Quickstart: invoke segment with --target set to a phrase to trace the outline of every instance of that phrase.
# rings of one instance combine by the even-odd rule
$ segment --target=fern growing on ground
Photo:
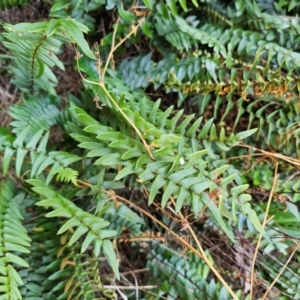
[[[299,170],[300,165],[299,44],[298,5],[292,1],[227,1],[161,1],[54,1],[48,4],[49,16],[43,16],[43,22],[20,22],[14,25],[2,22],[0,45],[9,55],[1,55],[6,77],[17,88],[16,101],[9,108],[10,122],[1,122],[0,145],[2,175],[0,185],[0,299],[268,299],[300,299],[299,258]],[[77,94],[62,93],[64,76],[79,75]],[[0,9],[8,9],[24,2],[0,1]],[[74,58],[72,69],[63,59],[73,51]]]

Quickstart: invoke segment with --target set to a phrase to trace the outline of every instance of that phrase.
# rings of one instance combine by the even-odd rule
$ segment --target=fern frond
[[[276,287],[277,292],[284,291],[287,299],[300,299],[300,288],[299,290],[300,277],[298,265],[298,262],[294,262],[294,263],[287,266],[285,270],[278,280]],[[261,262],[261,267],[265,269],[273,280],[274,280],[278,273],[282,268],[285,262],[277,259],[276,257],[266,252]],[[276,236],[276,232],[274,235]]]
[[[45,95],[41,95],[38,97],[31,94],[27,99],[23,98],[23,104],[16,104],[10,107],[10,115],[14,120],[10,124],[13,128],[12,132],[17,134],[21,132],[24,128],[30,125],[30,131],[28,135],[30,137],[37,132],[42,129],[46,131],[49,130],[52,125],[57,124],[57,121],[61,113],[57,107],[56,99]]]
[[[19,204],[24,199],[24,194],[14,195],[14,191],[11,183],[2,181],[0,185],[0,243],[0,289],[2,296],[6,299],[18,300],[23,298],[21,298],[19,287],[24,284],[16,269],[18,267],[29,268],[28,264],[20,255],[20,253],[29,253],[30,244],[31,240],[28,235],[27,231],[24,227],[21,222],[23,218],[22,214],[20,213]]]
[[[167,295],[171,294],[173,298],[188,299],[232,299],[224,287],[223,287],[213,279],[209,279],[210,270],[201,260],[193,255],[183,255],[162,245],[156,245],[154,244],[147,256],[147,266],[149,269],[152,276],[149,282],[155,284],[159,283],[160,290],[156,292],[161,295]],[[236,293],[241,296],[241,290]],[[209,256],[211,261],[213,259]]]
[[[52,5],[49,16],[53,18],[72,18],[88,27],[93,33],[95,29],[95,18],[88,13],[95,11],[106,4],[106,3],[102,1],[92,0],[84,5],[80,2],[69,0],[59,1],[61,0],[55,0]]]
[[[78,176],[78,171],[74,170],[70,168],[59,167],[53,171],[52,170],[52,175],[56,175],[57,173],[57,180],[60,181],[67,182],[71,181],[75,186],[77,186],[77,182],[76,180]]]
[[[28,126],[20,132],[17,138],[14,139],[13,136],[7,133],[4,128],[0,134],[0,148],[4,150],[3,170],[4,176],[7,172],[11,161],[15,154],[15,166],[16,174],[20,176],[24,161],[26,156],[30,156],[31,166],[31,177],[37,176],[51,166],[52,166],[47,177],[47,182],[49,183],[57,172],[59,173],[61,178],[75,179],[74,175],[77,171],[72,170],[72,175],[70,178],[70,168],[66,169],[67,166],[74,162],[81,160],[81,157],[67,152],[59,151],[51,151],[48,154],[46,148],[49,136],[49,131],[43,137],[44,130],[42,129],[37,132],[28,140],[26,140],[30,131],[30,126]]]
[[[167,91],[178,91],[181,95],[195,93],[194,101],[199,107],[199,111],[202,116],[211,104],[214,108],[214,118],[220,119],[220,124],[227,120],[228,116],[233,114],[236,116],[231,128],[234,132],[242,118],[249,112],[249,123],[242,126],[250,128],[256,123],[259,129],[257,136],[268,140],[275,149],[281,149],[287,156],[297,152],[299,132],[290,128],[296,129],[293,122],[290,127],[286,128],[287,121],[286,114],[296,115],[294,121],[298,118],[299,112],[297,108],[298,98],[298,91],[287,93],[287,86],[296,86],[297,77],[282,76],[278,73],[267,73],[262,66],[245,66],[238,72],[233,65],[239,66],[237,63],[231,65],[230,69],[222,66],[222,60],[205,56],[200,51],[199,56],[189,56],[178,60],[175,55],[162,60],[157,64],[151,60],[151,55],[137,57],[131,60],[124,60],[120,66],[120,70],[126,83],[132,88],[145,88],[152,83],[155,89],[164,86]],[[248,104],[247,99],[254,99]],[[158,121],[162,117],[159,113]],[[136,104],[135,109],[140,111]],[[221,106],[223,111],[220,116]],[[291,152],[285,152],[285,148]],[[231,80],[226,80],[229,76]],[[151,105],[148,100],[147,105]]]
[[[109,295],[109,293],[113,295],[113,292],[104,288],[101,282],[99,272],[100,264],[98,259],[85,254],[80,254],[80,244],[76,243],[69,247],[66,245],[71,233],[67,232],[60,236],[55,235],[59,229],[59,224],[52,221],[42,216],[45,212],[44,207],[36,207],[35,211],[26,214],[27,219],[32,221],[27,223],[26,227],[30,232],[32,238],[31,253],[26,256],[26,260],[29,265],[28,269],[19,271],[20,276],[24,282],[24,286],[20,288],[22,299],[50,299],[78,299],[91,300],[96,299],[96,295],[101,293]],[[28,198],[26,199],[28,208],[31,206],[31,202],[39,199]],[[49,240],[49,236],[54,237]]]
[[[26,260],[29,265],[28,269],[19,271],[19,274],[25,284],[19,289],[24,300],[31,297],[35,297],[40,300],[45,299],[52,299],[59,296],[60,289],[55,293],[50,292],[54,287],[58,285],[59,281],[49,280],[48,279],[51,275],[59,270],[63,257],[57,257],[57,254],[62,246],[61,242],[56,235],[58,228],[58,224],[56,224],[43,217],[38,218],[36,217],[45,213],[46,212],[38,208],[33,212],[25,213],[26,220],[32,220],[25,225],[32,239],[32,243],[30,249],[31,253],[26,256]],[[24,209],[28,208],[37,200],[30,197],[26,197],[25,201]],[[50,235],[54,238],[49,239]]]
[[[142,232],[142,226],[146,224],[145,223],[143,219],[141,218],[133,211],[128,207],[124,205],[120,205],[117,209],[114,204],[114,207],[111,207],[105,215],[103,215],[103,218],[110,221],[110,223],[109,228],[117,231],[118,233],[117,237],[118,236],[122,233],[124,228],[127,228],[132,236],[137,236],[141,234]]]
[[[16,67],[11,67],[18,78],[13,82],[23,91],[31,94],[38,89],[47,90],[52,96],[56,94],[54,87],[57,83],[57,79],[51,69],[54,65],[64,70],[63,63],[58,59],[57,55],[60,51],[63,42],[76,42],[83,52],[89,57],[94,58],[94,55],[88,46],[83,36],[83,32],[87,32],[89,29],[80,23],[70,19],[62,19],[54,20],[54,19],[49,22],[27,23],[22,23],[15,25],[6,24],[3,26],[6,31],[3,35],[7,41],[2,43],[14,54]]]
[[[177,24],[175,20],[169,14],[169,18],[160,17],[161,16],[155,16],[155,28],[160,36],[164,37],[172,46],[176,48],[180,51],[185,50],[183,49],[187,50],[197,46],[197,40],[192,38],[191,37],[188,33],[183,32],[180,26],[182,25],[178,24]]]
[[[62,234],[70,230],[74,227],[77,228],[70,239],[68,245],[71,246],[85,234],[87,234],[81,248],[82,253],[86,251],[89,245],[93,244],[95,257],[98,257],[101,250],[102,250],[117,277],[119,277],[119,273],[117,265],[117,261],[112,243],[108,238],[115,236],[117,231],[105,229],[110,223],[101,218],[94,216],[91,214],[82,210],[68,199],[62,196],[49,187],[46,187],[44,182],[39,180],[30,179],[27,182],[32,185],[35,192],[46,198],[37,203],[37,205],[45,207],[50,207],[54,210],[46,215],[46,217],[65,217],[69,220],[62,226],[58,232],[58,234]]]
[[[82,110],[78,108],[71,109],[87,127],[83,130],[96,136],[95,142],[82,143],[78,146],[90,150],[87,156],[100,157],[94,164],[117,169],[122,165],[123,168],[114,180],[119,180],[130,174],[135,174],[140,182],[146,183],[153,180],[149,190],[149,203],[152,203],[163,187],[162,200],[163,208],[172,195],[176,198],[177,205],[176,210],[180,210],[183,204],[190,205],[196,217],[202,209],[208,208],[223,230],[232,238],[232,234],[224,222],[220,213],[214,203],[215,199],[211,199],[211,192],[215,190],[218,192],[223,215],[232,220],[236,220],[235,214],[229,212],[224,201],[230,206],[237,208],[249,216],[256,229],[261,230],[261,225],[249,203],[251,196],[242,193],[249,187],[241,184],[233,173],[226,174],[226,168],[220,167],[224,161],[220,160],[215,161],[214,165],[208,171],[207,164],[211,166],[211,159],[218,159],[212,147],[212,141],[215,139],[222,144],[225,140],[224,132],[218,137],[211,121],[206,123],[198,134],[197,130],[202,120],[201,118],[195,121],[188,130],[179,126],[179,130],[185,130],[187,137],[182,134],[167,134],[145,121],[141,116],[126,109],[127,116],[131,117],[145,134],[145,137],[153,147],[158,148],[152,152],[156,162],[152,161],[146,153],[141,142],[132,139],[112,129],[99,124]],[[235,137],[231,135],[227,143],[234,143],[252,133],[252,132],[241,133]],[[239,184],[231,189],[230,194],[227,190],[227,186],[235,180]],[[224,173],[220,184],[216,184],[214,180]],[[198,144],[199,139],[204,139],[203,146]],[[205,153],[209,153],[206,159],[201,158]],[[176,121],[170,123],[175,127]],[[164,114],[166,119],[169,114]],[[179,118],[175,116],[175,120]]]

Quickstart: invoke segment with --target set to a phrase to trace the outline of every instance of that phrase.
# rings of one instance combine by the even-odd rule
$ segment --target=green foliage
[[[195,121],[185,133],[186,125],[176,127],[182,129],[181,135],[167,134],[155,128],[136,113],[126,110],[126,114],[136,120],[135,124],[150,134],[144,138],[152,139],[151,144],[159,150],[153,151],[155,163],[149,158],[141,142],[125,135],[115,131],[111,128],[102,125],[91,118],[81,109],[74,107],[73,111],[85,126],[84,131],[95,135],[95,143],[90,137],[88,142],[81,143],[77,146],[91,151],[86,153],[87,157],[103,156],[96,160],[94,164],[117,169],[121,164],[123,168],[114,179],[119,180],[130,174],[136,174],[139,182],[146,183],[152,181],[149,191],[149,205],[153,202],[162,187],[166,186],[162,195],[162,207],[164,207],[172,194],[177,200],[176,211],[180,211],[184,204],[190,204],[196,217],[206,204],[214,217],[220,226],[233,241],[233,234],[222,219],[221,214],[233,220],[237,220],[235,216],[229,212],[224,205],[220,203],[221,213],[209,198],[209,193],[202,193],[207,189],[211,192],[218,190],[220,199],[225,199],[238,210],[242,210],[244,214],[248,214],[250,219],[258,230],[261,230],[260,223],[247,202],[252,198],[241,193],[247,188],[247,186],[240,185],[231,189],[231,197],[226,186],[234,180],[239,180],[226,172],[229,166],[224,164],[223,160],[215,161],[212,170],[207,169],[208,165],[205,160],[200,157],[206,153],[212,154],[205,159],[209,160],[219,158],[212,152],[211,143],[217,141],[218,145],[222,150],[229,149],[223,142],[227,142],[232,145],[238,143],[239,138],[232,135],[228,139],[224,136],[218,137],[215,132],[215,127],[209,121],[198,134],[196,139],[196,130],[201,123],[202,118]],[[223,179],[219,185],[214,182],[215,178],[225,172]],[[199,150],[204,146],[196,145],[202,138],[207,151]],[[83,136],[72,135],[76,140],[81,141]],[[177,114],[174,119],[170,121],[175,129]],[[252,132],[244,133],[240,137],[246,136]],[[201,169],[197,169],[199,165],[203,165]],[[162,117],[161,121],[166,122]]]
[[[0,241],[0,268],[1,280],[0,289],[1,293],[5,298],[2,299],[22,299],[18,286],[24,284],[22,279],[18,273],[16,267],[28,268],[28,263],[23,258],[19,256],[19,253],[29,253],[30,241],[31,241],[26,230],[22,224],[22,215],[20,211],[20,205],[24,197],[24,193],[15,195],[11,182],[9,183],[2,182],[0,188],[0,215],[1,225],[0,230],[1,234]]]
[[[63,70],[65,65],[56,56],[64,42],[75,42],[86,55],[92,58],[95,57],[89,48],[87,43],[83,36],[83,32],[87,32],[88,28],[75,20],[71,19],[53,19],[48,22],[26,23],[22,23],[15,25],[7,24],[3,26],[6,31],[3,35],[7,42],[2,43],[14,54],[16,66],[12,68],[13,72],[18,76],[14,82],[22,91],[33,94],[38,89],[43,89],[52,94],[55,94],[54,86],[58,81],[51,69],[54,65]]]
[[[229,1],[226,5],[221,1],[139,1],[133,6],[131,1],[55,1],[51,2],[50,15],[40,22],[4,24],[1,43],[12,54],[12,60],[6,67],[14,85],[22,95],[9,109],[11,122],[0,128],[0,146],[2,175],[0,189],[0,299],[128,299],[133,298],[132,287],[138,299],[233,299],[231,295],[196,252],[198,241],[188,235],[189,253],[182,242],[188,223],[205,249],[210,262],[227,281],[238,299],[248,299],[251,261],[260,234],[262,238],[255,267],[259,269],[257,281],[263,281],[270,285],[288,258],[294,239],[299,239],[299,174],[300,116],[299,95],[300,29],[296,16],[300,6],[294,1]],[[282,299],[299,298],[298,263],[295,259],[275,284]],[[84,86],[73,94],[61,94],[60,72],[79,72]],[[148,267],[149,273],[133,285],[127,276],[129,269]],[[73,70],[65,67],[64,54],[69,54],[67,44],[75,45],[76,53]],[[153,291],[138,292],[137,284],[155,286]],[[245,249],[242,266],[237,263],[238,247]],[[222,260],[222,256],[234,258],[236,270]],[[0,10],[22,3],[1,1]],[[271,201],[267,203],[274,181],[274,175],[279,175]],[[242,274],[235,284],[231,279],[238,270]],[[261,223],[268,209],[268,224],[264,228]],[[257,300],[262,291],[254,285]],[[218,247],[224,252],[213,252]],[[97,19],[105,20],[99,26]]]
[[[11,8],[16,6],[19,5],[25,4],[28,1],[20,0],[1,0],[0,3],[0,10],[3,10]]]
[[[28,180],[28,183],[34,186],[33,191],[47,198],[39,202],[35,205],[46,207],[50,207],[54,210],[46,215],[46,217],[65,217],[69,219],[59,230],[57,234],[62,234],[67,231],[68,231],[74,227],[77,227],[69,242],[69,246],[71,246],[83,235],[87,233],[86,237],[82,243],[81,252],[85,252],[92,242],[94,245],[94,253],[96,257],[100,255],[101,248],[119,280],[119,274],[116,262],[116,259],[111,241],[105,238],[114,236],[116,232],[112,230],[102,229],[109,225],[109,223],[103,219],[92,215],[80,209],[68,199],[63,197],[52,189],[46,186],[42,181],[36,180]]]
[[[54,125],[58,123],[58,117],[60,116],[60,112],[58,108],[59,103],[55,97],[49,97],[45,95],[41,94],[37,96],[29,96],[31,97],[23,100],[25,105],[15,104],[10,110],[10,115],[14,120],[9,124],[13,127],[12,132],[18,134],[26,127],[30,125],[30,130],[28,134],[31,137],[40,130],[43,129],[47,131]]]
[[[164,246],[155,246],[155,243],[147,256],[147,266],[149,269],[152,276],[153,284],[157,283],[157,281],[161,281],[160,290],[156,293],[162,296],[165,293],[175,298],[184,299],[204,299],[232,299],[224,287],[221,287],[219,283],[216,283],[214,279],[209,279],[210,268],[200,259],[193,255],[183,255]],[[237,295],[241,295],[241,291],[238,291]],[[208,258],[213,262],[212,257]]]

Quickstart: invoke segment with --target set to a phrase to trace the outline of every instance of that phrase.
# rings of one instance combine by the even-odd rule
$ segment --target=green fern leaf
[[[23,267],[28,268],[29,266],[27,262],[20,256],[20,253],[29,253],[30,241],[26,230],[21,223],[22,218],[23,218],[20,212],[19,204],[13,191],[11,183],[2,181],[0,185],[0,218],[2,221],[0,225],[0,230],[1,234],[0,241],[0,253],[1,277],[0,290],[2,291],[2,295],[10,299],[21,299],[19,288],[20,285],[23,285],[23,282],[15,268]],[[20,199],[24,198],[24,194],[19,197]]]

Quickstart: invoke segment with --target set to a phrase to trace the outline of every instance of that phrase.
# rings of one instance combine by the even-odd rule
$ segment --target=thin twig
[[[137,205],[136,205],[130,201],[120,196],[114,194],[114,197],[120,200],[121,201],[126,203],[131,206],[140,211],[145,215],[151,219],[156,223],[163,228],[177,239],[183,245],[188,249],[194,253],[199,257],[202,259],[203,259],[203,255],[181,237],[160,221],[151,214],[146,211]],[[112,191],[103,190],[103,188],[101,191],[106,194],[111,195],[112,195]]]
[[[203,255],[181,237],[160,221],[151,214],[132,202],[118,195],[117,195],[112,191],[101,189],[102,192],[106,194],[111,196],[111,199],[118,199],[123,202],[127,203],[128,205],[133,207],[140,212],[148,217],[172,235],[184,246],[195,254],[202,259],[203,259]],[[88,182],[81,180],[77,179],[77,182],[85,186],[90,187],[93,185]]]
[[[274,179],[271,191],[269,197],[265,213],[264,219],[262,225],[262,229],[259,235],[258,241],[255,250],[253,257],[251,269],[251,280],[250,291],[250,295],[249,299],[252,300],[253,295],[253,291],[255,274],[255,265],[257,256],[264,229],[267,223],[268,219],[268,214],[272,200],[275,188],[277,183],[278,173],[278,163],[276,160],[275,164]]]
[[[191,227],[189,223],[187,221],[185,225],[190,232],[193,238],[196,243],[199,250],[202,256],[202,258],[215,275],[220,281],[233,298],[233,299],[238,300],[239,300],[228,284],[226,282],[220,274],[215,268],[209,260],[206,255],[194,231]],[[181,212],[179,210],[178,214],[182,221],[185,220],[185,219]],[[171,196],[170,198],[174,207],[176,207],[176,203],[173,197]]]
[[[120,21],[120,19],[119,18],[115,24],[115,27],[112,38],[112,43],[110,52],[108,56],[104,67],[102,71],[102,80],[101,82],[104,86],[104,76],[106,72],[111,59],[112,59],[113,54],[131,35],[136,34],[136,33],[138,29],[142,24],[144,22],[145,18],[144,17],[139,20],[137,25],[135,25],[131,31],[122,39],[119,42],[115,47],[115,41],[118,25]]]
[[[268,294],[271,290],[272,288],[283,272],[287,267],[290,261],[294,255],[296,251],[300,248],[300,242],[298,242],[297,245],[284,265],[271,284],[272,285],[269,285],[265,293],[261,299],[262,300],[266,299],[266,298]]]
[[[111,289],[115,289],[132,290],[136,290],[134,289],[143,290],[152,289],[156,289],[159,287],[156,285],[138,286],[124,286],[108,285],[104,285],[104,288]]]
[[[77,63],[77,67],[80,75],[83,81],[86,82],[96,85],[100,86],[103,90],[112,104],[117,108],[117,111],[119,111],[123,117],[132,127],[138,135],[142,142],[149,156],[152,160],[155,160],[150,149],[150,147],[147,143],[142,134],[135,124],[134,123],[125,113],[116,102],[113,98],[108,91],[105,86],[104,80],[104,76],[107,70],[108,66],[108,65],[115,50],[129,38],[132,34],[136,33],[137,29],[141,26],[144,20],[144,18],[142,18],[134,28],[132,31],[127,34],[125,38],[121,39],[121,40],[117,45],[112,47],[105,65],[103,71],[99,70],[100,73],[101,71],[101,77],[99,81],[100,82],[97,82],[85,79],[81,73],[79,66],[79,61],[80,55],[76,55]],[[119,23],[116,23],[116,27],[114,33],[114,37],[116,33],[117,24]],[[114,45],[114,43],[115,37],[113,40],[113,45]]]
[[[200,251],[198,251],[192,246],[182,238],[164,224],[157,219],[152,215],[140,207],[136,205],[130,201],[120,196],[116,195],[113,191],[109,191],[101,189],[101,191],[106,194],[111,196],[112,199],[116,198],[140,211],[145,215],[151,219],[156,223],[163,228],[177,239],[183,245],[192,252],[199,257],[204,260],[216,276],[232,296],[234,300],[239,300],[232,290],[226,282],[210,262],[205,253],[200,243],[191,227],[188,222],[188,228],[196,243]],[[91,184],[85,181],[77,180],[80,184],[91,186]],[[179,215],[182,220],[184,220],[184,216],[179,212]],[[171,197],[174,206],[175,204],[175,200]]]
[[[275,159],[279,159],[287,162],[297,167],[300,167],[300,160],[295,158],[283,155],[279,153],[275,153],[267,151],[251,146],[247,145],[248,144],[241,143],[240,146],[247,148],[251,150],[257,151],[262,153],[271,158]]]

